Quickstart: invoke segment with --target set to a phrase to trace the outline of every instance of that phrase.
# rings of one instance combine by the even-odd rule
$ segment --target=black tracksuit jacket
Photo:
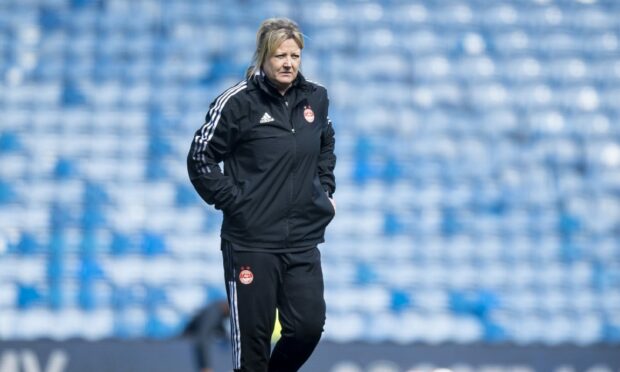
[[[187,159],[190,180],[203,200],[223,212],[222,237],[247,250],[278,252],[288,252],[310,248],[324,241],[324,231],[336,212],[328,199],[335,191],[334,167],[336,162],[334,131],[328,116],[328,97],[324,87],[307,81],[300,73],[292,86],[282,97],[264,76],[256,75],[228,89],[214,100],[206,116],[205,123],[195,134]],[[223,174],[218,164],[221,160],[225,163]]]

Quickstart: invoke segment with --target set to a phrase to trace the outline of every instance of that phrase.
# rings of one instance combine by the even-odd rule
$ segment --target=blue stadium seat
[[[199,202],[199,198],[196,192],[191,185],[184,184],[180,184],[176,186],[176,193],[175,202],[178,207],[186,207],[190,206],[195,205]]]
[[[19,240],[16,246],[16,252],[21,255],[30,255],[35,253],[39,253],[41,248],[36,236],[32,233],[28,232],[23,232],[21,235]]]
[[[110,254],[114,256],[126,254],[134,250],[134,245],[132,239],[129,235],[118,232],[114,232],[112,235],[112,239],[110,243],[109,250]]]
[[[78,293],[78,297],[77,301],[81,309],[89,311],[95,310],[97,307],[96,297],[94,288],[90,282],[86,282],[81,284]]]
[[[154,256],[162,254],[166,252],[166,245],[165,238],[159,234],[151,232],[145,232],[142,234],[141,247],[141,251],[144,255],[149,256]]]
[[[81,221],[81,228],[86,232],[101,228],[106,226],[106,217],[104,209],[100,206],[89,204],[87,204],[82,212]]]
[[[59,180],[71,179],[77,176],[78,170],[76,164],[72,159],[66,158],[59,158],[55,166],[54,171],[54,177]]]
[[[5,153],[16,152],[22,149],[22,145],[20,140],[20,136],[16,133],[11,131],[3,131],[0,135],[0,154]]]
[[[397,313],[406,310],[412,306],[412,300],[409,294],[405,291],[394,289],[391,293],[392,298],[391,301],[391,310]]]
[[[357,265],[355,282],[362,285],[366,285],[371,284],[376,282],[378,278],[376,273],[374,269],[371,265],[360,261]]]
[[[66,205],[56,202],[55,202],[50,205],[49,212],[50,227],[52,231],[56,232],[60,232],[65,229],[75,224],[75,219],[73,213],[72,208]],[[61,248],[64,243],[63,243],[58,240],[55,234],[51,244],[53,249]]]
[[[16,305],[18,309],[27,309],[41,302],[44,298],[44,296],[38,288],[28,285],[18,285],[17,303]]]

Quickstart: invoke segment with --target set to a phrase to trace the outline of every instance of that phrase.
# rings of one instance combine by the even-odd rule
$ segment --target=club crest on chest
[[[305,119],[308,123],[313,123],[315,118],[314,112],[313,111],[310,105],[305,105],[304,108],[303,114]]]

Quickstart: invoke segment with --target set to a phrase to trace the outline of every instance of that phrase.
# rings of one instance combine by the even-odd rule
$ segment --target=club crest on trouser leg
[[[309,123],[313,123],[315,117],[312,109],[310,105],[304,107],[304,112],[303,112],[305,120]]]
[[[241,266],[241,270],[239,274],[239,281],[243,284],[251,284],[253,280],[254,276],[249,266]]]

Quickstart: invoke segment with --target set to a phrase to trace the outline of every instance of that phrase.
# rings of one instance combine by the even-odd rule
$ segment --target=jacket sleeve
[[[336,163],[336,156],[334,152],[335,148],[335,132],[331,121],[328,115],[329,100],[327,99],[326,115],[327,115],[326,121],[321,136],[321,148],[318,163],[318,172],[321,184],[330,197],[331,198],[336,189],[334,170]]]
[[[239,129],[230,107],[224,107],[218,110],[218,105],[213,102],[206,116],[205,122],[195,133],[187,158],[187,166],[190,180],[197,192],[206,203],[214,205],[216,209],[225,210],[234,203],[239,191],[233,179],[229,176],[224,175],[218,163],[226,159],[238,138]]]

